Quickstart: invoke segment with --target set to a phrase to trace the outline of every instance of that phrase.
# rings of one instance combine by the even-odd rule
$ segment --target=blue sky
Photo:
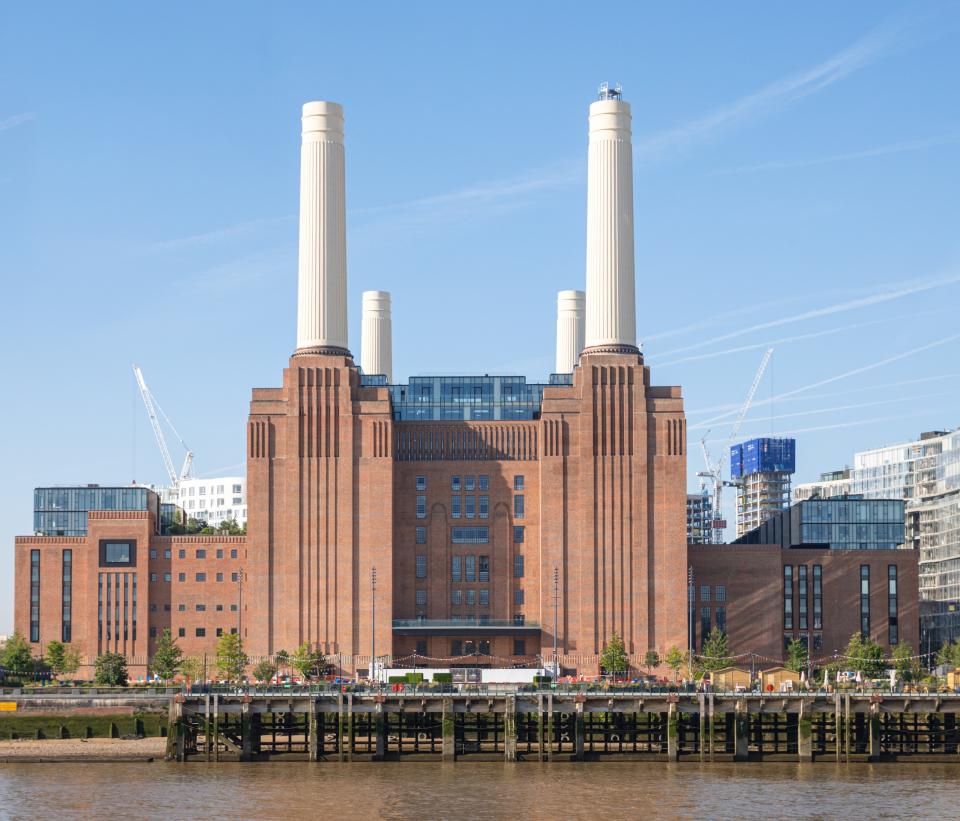
[[[683,385],[691,431],[690,488],[702,466],[695,440],[709,427],[713,450],[722,449],[729,423],[768,344],[777,348],[743,435],[796,434],[800,482],[849,462],[852,451],[910,438],[921,430],[958,425],[960,280],[958,245],[960,7],[944,3],[662,4],[490,4],[390,4],[167,4],[149,11],[126,4],[7,4],[0,14],[0,366],[3,372],[3,468],[0,480],[0,634],[12,628],[12,538],[31,529],[32,487],[52,483],[162,481],[162,465],[130,372],[136,360],[163,407],[196,453],[197,472],[210,474],[243,466],[245,417],[251,387],[276,385],[294,344],[300,104],[313,98],[340,101],[346,109],[350,338],[357,352],[361,290],[393,292],[395,374],[517,372],[539,380],[552,368],[556,290],[584,286],[586,110],[601,81],[621,82],[634,114],[638,327],[655,383]]]

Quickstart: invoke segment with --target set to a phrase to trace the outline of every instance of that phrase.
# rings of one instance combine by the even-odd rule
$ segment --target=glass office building
[[[87,532],[87,513],[92,510],[152,510],[158,523],[160,522],[160,504],[158,495],[146,487],[102,487],[94,485],[88,486],[35,488],[34,493],[34,534],[46,536],[85,536]]]

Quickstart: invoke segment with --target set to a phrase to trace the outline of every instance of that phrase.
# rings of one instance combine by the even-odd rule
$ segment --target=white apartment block
[[[182,508],[187,518],[193,518],[205,521],[212,526],[216,526],[227,520],[234,519],[241,526],[245,525],[247,518],[246,480],[244,476],[230,476],[226,477],[185,479],[181,482],[178,488],[160,488],[161,501],[173,503]]]

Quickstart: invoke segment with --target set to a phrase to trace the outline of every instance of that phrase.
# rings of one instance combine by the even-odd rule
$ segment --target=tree
[[[714,626],[704,641],[699,667],[704,671],[718,670],[728,666],[732,659],[729,652],[726,634]]]
[[[216,648],[216,664],[222,676],[229,681],[239,680],[243,677],[245,669],[249,663],[249,659],[244,650],[239,634],[233,633],[224,633],[218,640]]]
[[[872,678],[882,675],[887,666],[885,661],[883,648],[869,638],[864,639],[859,632],[852,635],[844,654],[847,658],[847,662],[856,670],[862,673],[865,677]]]
[[[173,678],[180,668],[183,658],[183,654],[174,637],[170,628],[166,628],[159,634],[150,670],[164,680],[168,680]]]
[[[243,531],[235,519],[226,519],[216,529],[219,534],[226,535],[242,535]]]
[[[98,656],[95,661],[95,681],[97,685],[114,686],[126,686],[128,682],[128,674],[126,658],[121,654],[109,652]]]
[[[23,674],[31,672],[34,666],[34,662],[29,645],[21,633],[15,630],[7,640],[0,661],[6,669],[14,673]]]
[[[669,650],[664,660],[669,668],[672,670],[675,678],[679,678],[679,671],[686,661],[686,655],[677,647],[673,646]]]
[[[254,666],[252,673],[255,679],[262,683],[269,683],[277,671],[276,665],[268,659],[264,659]]]
[[[960,667],[960,639],[955,640],[957,641],[943,645],[939,651],[937,657],[937,662],[938,666],[956,667]]]
[[[204,661],[198,657],[184,657],[179,665],[181,674],[191,682],[195,682],[201,679],[204,674]]]
[[[275,655],[274,660],[279,672],[290,665],[290,654],[284,649],[279,649]]]
[[[661,664],[661,659],[658,652],[655,650],[648,650],[644,656],[643,661],[644,666],[646,669],[651,670],[657,667]]]
[[[794,638],[788,643],[787,650],[787,657],[785,665],[789,670],[800,673],[807,669],[809,660],[809,655],[806,645],[798,639]]]
[[[602,669],[607,673],[611,674],[615,678],[619,675],[625,674],[628,668],[629,662],[622,639],[614,632],[604,647],[600,659]]]
[[[922,675],[919,659],[915,658],[912,646],[908,643],[903,643],[898,645],[893,651],[891,659],[891,663],[896,671],[898,677],[905,683],[918,680]]]
[[[326,660],[323,654],[318,650],[311,650],[308,643],[300,645],[290,661],[292,667],[305,679],[315,678],[326,665]]]
[[[68,676],[75,672],[79,668],[80,656],[79,651],[60,641],[50,641],[46,649],[46,661],[55,677]]]

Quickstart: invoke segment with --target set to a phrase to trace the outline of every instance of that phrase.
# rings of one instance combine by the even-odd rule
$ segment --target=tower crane
[[[707,444],[708,430],[700,440],[700,446],[706,467],[705,471],[698,472],[697,476],[701,478],[701,489],[708,479],[713,483],[713,502],[712,543],[719,544],[723,542],[723,532],[727,524],[723,517],[722,492],[724,486],[737,486],[734,482],[723,480],[723,455],[729,452],[729,448],[739,433],[774,350],[769,347],[765,352],[743,403],[719,458],[715,462],[711,457]]]
[[[191,476],[193,459],[194,454],[185,443],[146,385],[142,372],[138,365],[134,364],[133,369],[161,455],[172,488],[178,488],[181,482]],[[158,417],[158,411],[169,426],[186,453],[185,459],[178,475],[169,451]]]

